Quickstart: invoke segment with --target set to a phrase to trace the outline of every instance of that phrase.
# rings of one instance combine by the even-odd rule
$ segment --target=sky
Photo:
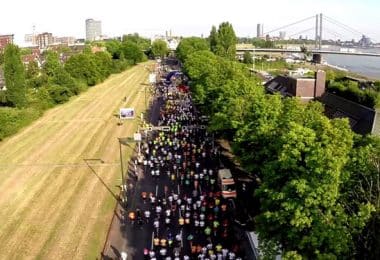
[[[102,34],[112,37],[136,32],[143,36],[150,37],[171,30],[173,35],[190,36],[208,36],[212,25],[218,26],[221,22],[228,21],[232,24],[238,37],[256,36],[256,27],[258,23],[264,24],[264,33],[302,19],[321,13],[351,27],[357,31],[363,33],[380,43],[380,21],[377,17],[380,10],[380,0],[261,0],[190,0],[186,1],[176,0],[110,0],[106,1],[94,0],[83,1],[79,0],[1,0],[0,9],[0,34],[15,34],[15,41],[18,45],[23,43],[24,35],[33,32],[34,25],[36,33],[51,32],[55,36],[72,36],[79,38],[85,38],[85,19],[90,18],[102,21]],[[324,22],[324,39],[360,39],[360,34],[343,30],[332,23]],[[310,29],[302,34],[312,38],[314,33],[315,19],[310,19],[301,24],[284,29],[288,36],[295,35],[299,32]],[[278,36],[278,31],[271,35]]]

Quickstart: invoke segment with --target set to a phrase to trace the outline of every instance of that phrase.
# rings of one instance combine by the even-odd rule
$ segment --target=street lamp
[[[123,161],[122,150],[121,146],[122,144],[125,145],[129,145],[129,142],[133,141],[133,138],[118,138],[119,144],[120,157],[121,171],[121,176],[122,184],[120,185],[124,185],[125,184],[124,177],[124,170]]]

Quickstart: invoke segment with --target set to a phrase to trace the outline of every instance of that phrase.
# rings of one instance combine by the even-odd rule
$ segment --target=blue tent
[[[180,75],[182,75],[182,73],[178,71],[172,71],[168,73],[166,77],[166,82],[170,82],[170,81],[173,76],[177,76],[176,77]]]

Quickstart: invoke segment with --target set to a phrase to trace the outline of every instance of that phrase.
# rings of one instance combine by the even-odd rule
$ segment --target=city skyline
[[[270,0],[261,3],[239,0],[233,2],[224,0],[216,2],[195,0],[185,5],[172,0],[136,2],[127,2],[119,0],[110,1],[105,3],[97,0],[92,1],[90,6],[88,3],[71,0],[67,0],[63,6],[52,6],[51,1],[37,0],[30,2],[24,2],[20,0],[15,0],[2,3],[3,14],[0,18],[0,34],[14,34],[16,44],[23,44],[25,34],[33,33],[33,25],[37,33],[49,32],[56,36],[73,36],[77,38],[85,38],[85,20],[90,18],[101,21],[103,34],[111,37],[136,32],[143,36],[151,37],[157,34],[164,34],[168,30],[172,30],[174,35],[191,36],[208,36],[212,25],[217,25],[224,21],[229,21],[234,27],[236,34],[241,37],[248,36],[252,37],[256,36],[256,27],[258,23],[264,24],[264,33],[276,28],[318,13],[323,13],[361,32],[378,42],[380,38],[379,24],[376,14],[380,4],[373,0],[362,1],[352,0],[345,1],[344,4],[336,0],[322,0],[316,3],[309,0],[282,1]],[[288,30],[286,35],[290,35],[294,32],[313,26],[313,21]],[[351,35],[347,32],[343,32],[342,40],[360,39],[359,35]],[[338,35],[331,34],[326,30],[325,36],[334,40],[338,39]],[[304,35],[312,36],[314,32],[310,31]],[[333,27],[330,31],[337,31]],[[274,34],[278,37],[278,31]]]

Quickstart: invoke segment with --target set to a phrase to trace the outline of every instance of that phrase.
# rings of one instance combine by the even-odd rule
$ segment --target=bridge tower
[[[321,50],[322,46],[322,31],[323,33],[322,27],[323,21],[323,17],[322,13],[320,13],[320,17],[319,22],[320,22],[319,35],[319,50]]]
[[[319,16],[320,15],[316,14],[316,18],[315,33],[315,48],[318,48],[319,42],[319,23],[318,18],[319,20]]]

